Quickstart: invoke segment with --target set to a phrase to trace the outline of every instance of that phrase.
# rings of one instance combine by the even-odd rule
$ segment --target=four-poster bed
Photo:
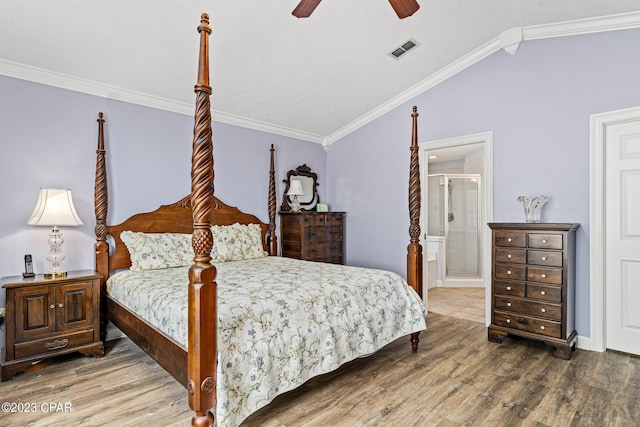
[[[188,389],[190,407],[195,413],[191,425],[210,425],[215,423],[211,408],[216,409],[218,424],[236,425],[250,413],[265,405],[277,395],[294,388],[313,376],[332,371],[347,361],[369,354],[401,336],[410,335],[413,352],[417,350],[419,332],[425,328],[426,310],[420,300],[422,293],[422,249],[419,243],[420,190],[417,136],[417,110],[413,108],[409,199],[410,223],[406,281],[396,274],[385,271],[294,260],[277,256],[274,149],[271,145],[268,200],[269,224],[222,202],[213,195],[213,161],[208,54],[209,17],[203,13],[200,27],[200,47],[192,161],[192,186],[190,195],[173,204],[163,206],[152,212],[137,214],[118,225],[107,225],[108,197],[106,174],[103,115],[99,116],[95,195],[96,233],[96,269],[102,276],[102,330],[111,321]],[[236,241],[246,246],[228,250]],[[184,250],[185,237],[193,250]],[[166,318],[178,319],[175,325]]]

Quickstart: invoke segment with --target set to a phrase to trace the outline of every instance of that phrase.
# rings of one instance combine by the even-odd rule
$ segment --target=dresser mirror
[[[299,181],[301,185],[303,194],[296,196],[300,206],[300,210],[311,210],[315,209],[315,205],[319,202],[319,196],[317,192],[317,186],[319,185],[317,181],[317,174],[312,171],[305,163],[295,169],[289,170],[287,174],[287,178],[283,181],[285,184],[285,189],[283,195],[283,202],[281,208],[282,211],[292,211],[292,204],[295,196],[289,195],[293,180]]]

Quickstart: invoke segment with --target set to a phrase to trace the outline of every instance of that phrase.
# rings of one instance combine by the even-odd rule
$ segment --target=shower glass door
[[[475,175],[445,175],[446,182],[445,187],[446,199],[446,227],[447,231],[446,242],[446,277],[451,278],[481,278],[480,245],[481,230],[479,226],[480,198],[480,177]]]

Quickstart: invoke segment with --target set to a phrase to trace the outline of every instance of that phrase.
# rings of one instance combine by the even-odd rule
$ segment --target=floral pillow
[[[258,224],[252,224],[244,225],[237,223],[227,226],[212,226],[213,240],[214,243],[211,256],[214,261],[231,261],[249,259],[261,258],[266,256],[262,244],[261,229]]]
[[[123,231],[120,235],[130,254],[131,264],[131,270],[138,271],[168,268],[192,265],[194,256],[191,242],[192,238],[191,234],[167,233],[147,233],[127,231]]]

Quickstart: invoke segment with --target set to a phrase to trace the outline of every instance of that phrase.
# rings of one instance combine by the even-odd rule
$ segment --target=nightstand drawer
[[[51,337],[15,344],[15,358],[17,359],[32,356],[40,356],[45,353],[54,352],[58,350],[64,350],[94,342],[94,332],[90,330],[86,331],[61,335],[56,335]]]

